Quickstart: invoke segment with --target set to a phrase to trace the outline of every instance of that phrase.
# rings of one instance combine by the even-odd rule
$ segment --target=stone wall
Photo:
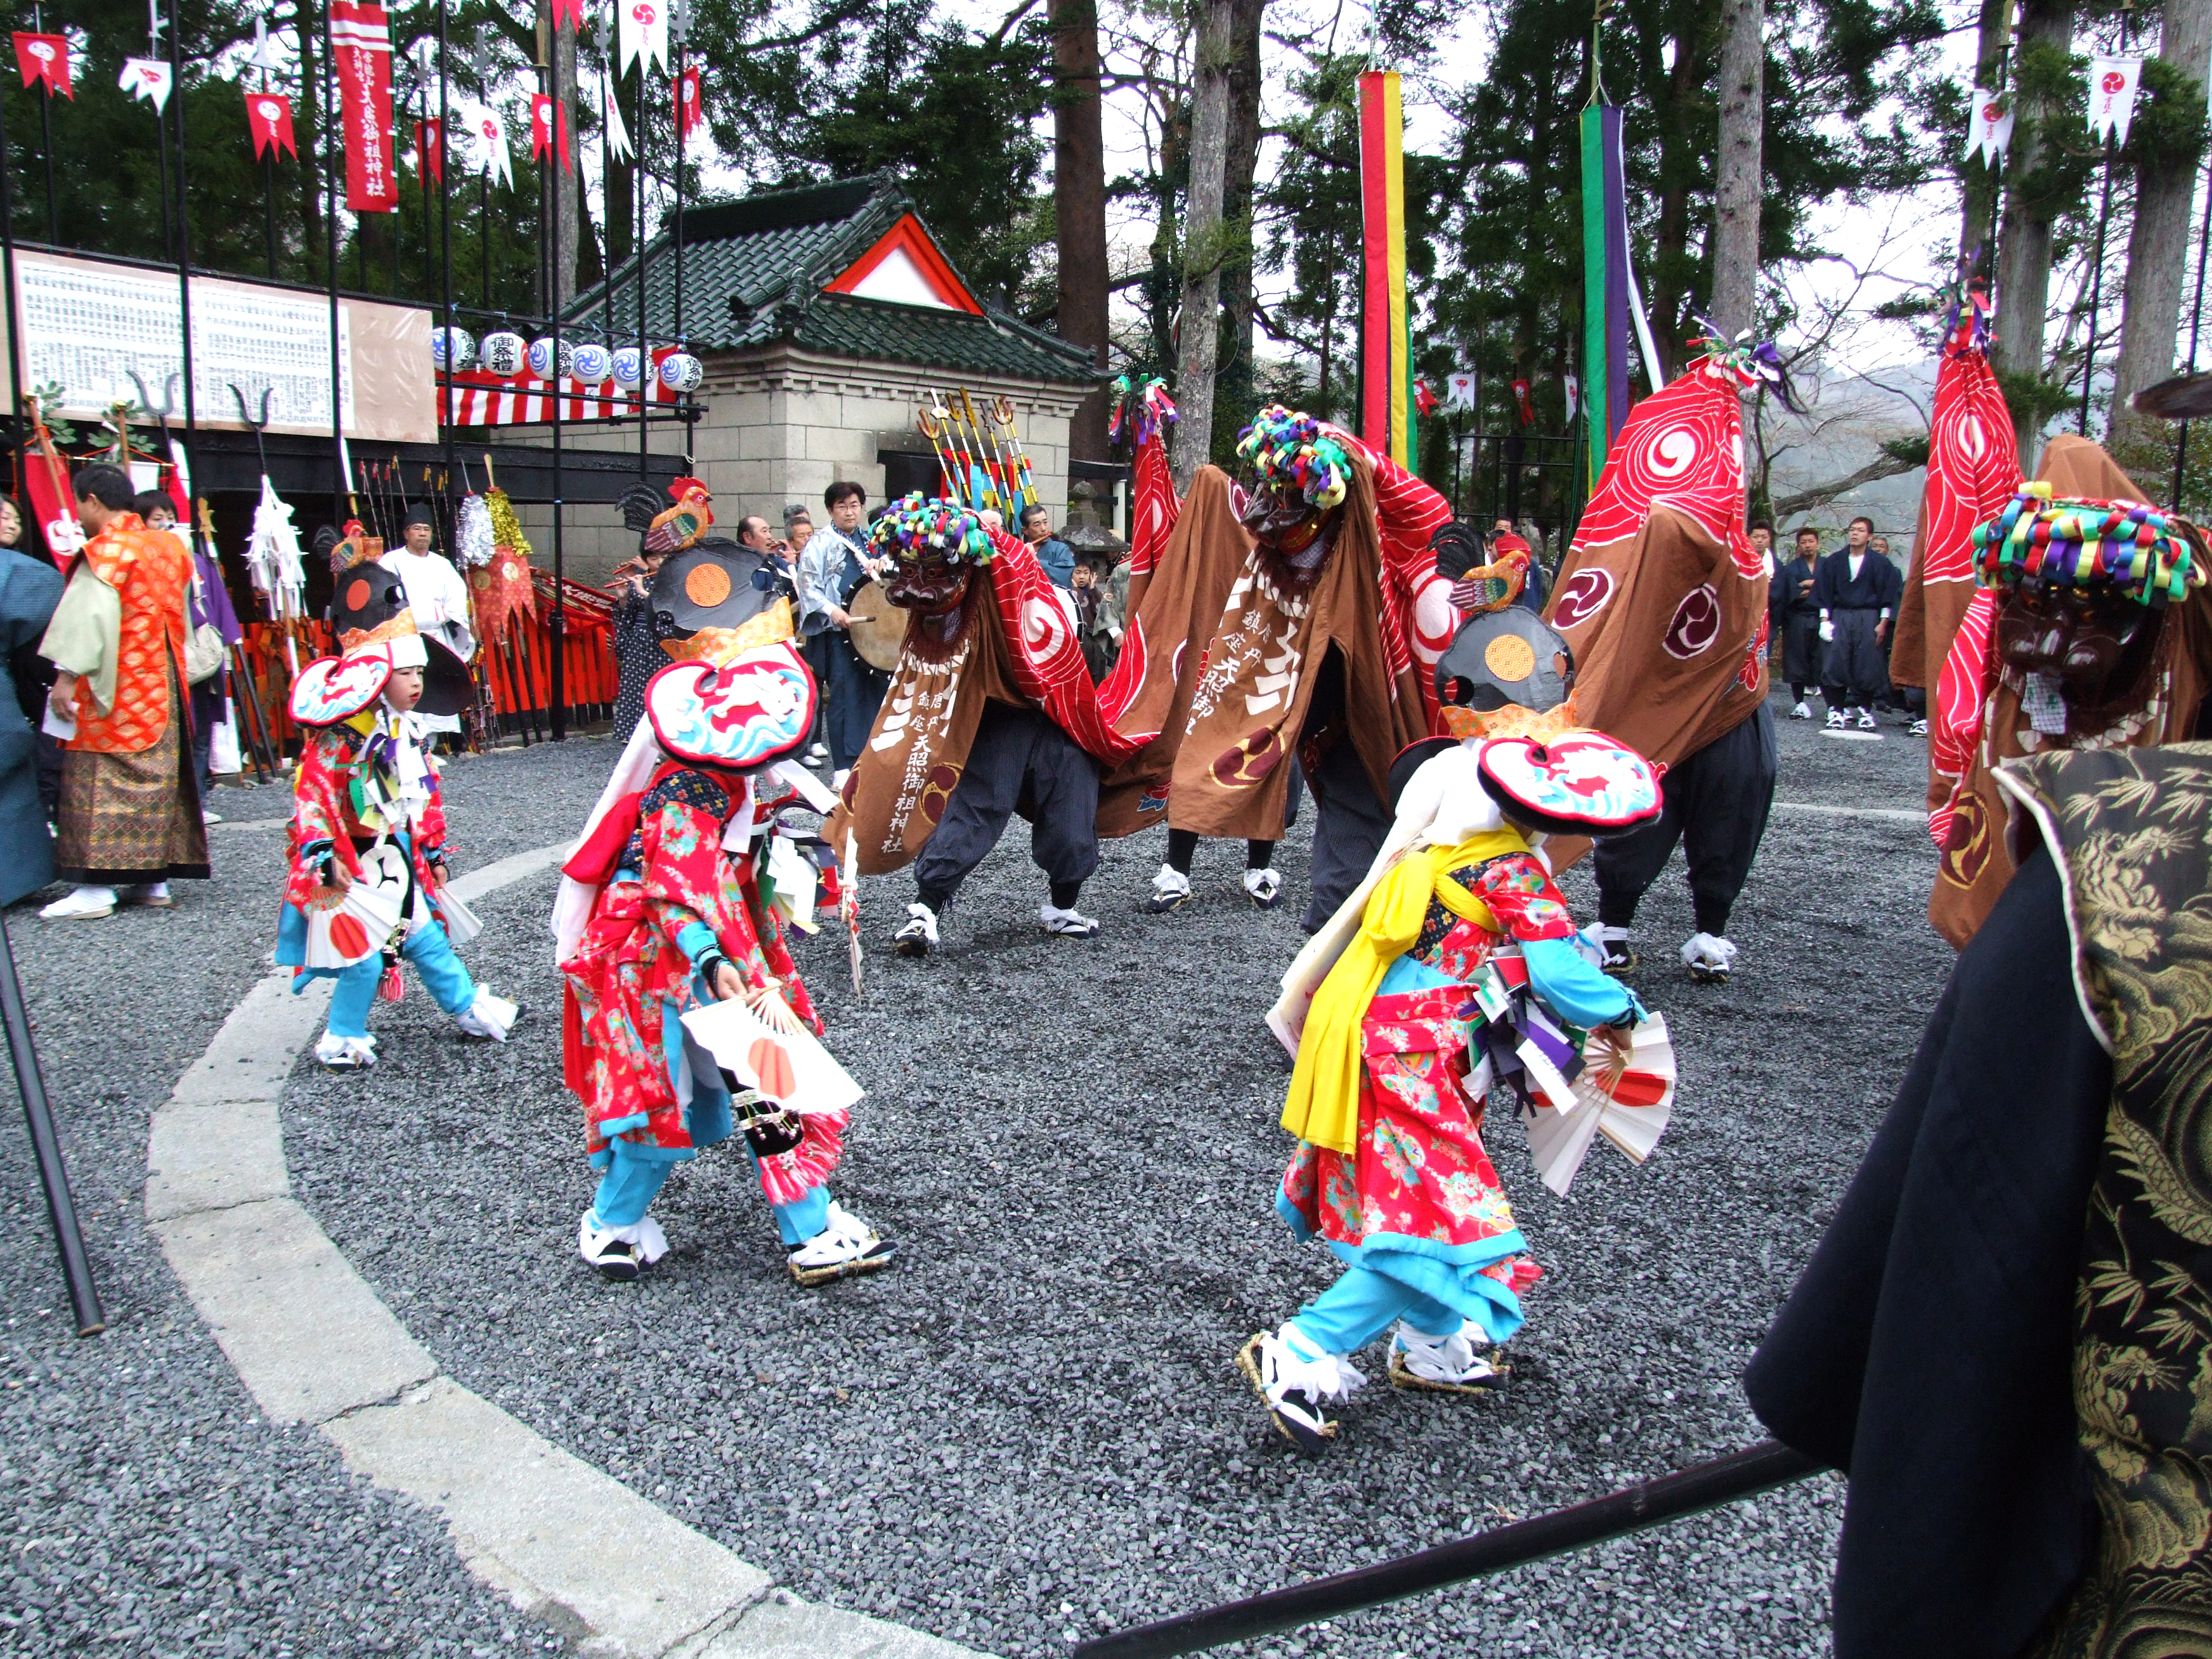
[[[871,507],[884,499],[885,468],[878,459],[882,451],[928,452],[914,419],[930,386],[947,393],[963,385],[980,410],[1003,396],[1010,400],[1040,496],[1058,524],[1066,519],[1068,426],[1082,388],[1030,380],[951,376],[944,372],[824,356],[784,344],[760,351],[707,356],[700,397],[708,411],[695,429],[693,470],[713,490],[717,524],[732,526],[746,513],[758,513],[780,527],[784,506],[804,501],[821,523],[823,490],[838,477],[854,478],[867,488]],[[563,568],[575,580],[598,586],[635,547],[615,507],[568,508],[563,539]],[[550,508],[523,508],[521,517],[542,568],[552,567]],[[576,429],[563,435],[577,448],[623,449],[635,446],[635,431]],[[673,448],[682,429],[672,425],[654,428],[655,450]]]

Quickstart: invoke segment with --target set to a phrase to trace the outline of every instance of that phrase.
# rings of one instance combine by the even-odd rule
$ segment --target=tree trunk
[[[1108,363],[1109,276],[1106,227],[1100,57],[1095,0],[1050,0],[1054,46],[1054,155],[1058,329],[1063,340],[1089,349],[1102,375]],[[1103,386],[1083,400],[1070,424],[1070,458],[1100,461],[1107,458],[1108,394]]]
[[[1179,317],[1180,350],[1175,392],[1180,411],[1172,462],[1177,493],[1187,493],[1193,474],[1210,457],[1219,317],[1220,274],[1223,259],[1223,217],[1233,0],[1206,0],[1195,45],[1188,190],[1183,240],[1183,281]]]
[[[303,267],[309,272],[320,272],[327,231],[321,195],[323,140],[320,122],[323,91],[321,50],[324,44],[319,9],[309,0],[296,0],[294,19],[300,43],[298,102],[295,106],[295,129],[299,136],[300,195],[299,203]]]
[[[607,258],[610,270],[618,269],[634,252],[636,212],[635,155],[641,149],[641,129],[635,109],[635,99],[628,94],[626,78],[617,77],[611,88],[611,97],[621,111],[634,149],[632,161],[614,162],[607,167],[604,183]]]
[[[574,29],[563,27],[554,30],[551,94],[556,105],[553,163],[556,191],[562,197],[556,214],[557,242],[553,265],[556,285],[553,309],[558,315],[577,292],[580,216],[575,207],[580,174],[561,171],[559,135],[565,130],[568,137],[572,167],[574,160],[574,124],[572,97],[576,82],[577,41]]]
[[[1720,76],[1720,101],[1712,267],[1712,319],[1729,337],[1756,328],[1759,216],[1763,191],[1763,131],[1764,0],[1725,0]]]
[[[1993,354],[1996,366],[2007,373],[2041,377],[2045,371],[2044,350],[2055,221],[2038,177],[2052,147],[2044,130],[2067,117],[2063,106],[2023,88],[2015,92],[2016,126],[2007,164],[1999,256],[1997,312]],[[2022,55],[2041,43],[2065,50],[2070,43],[2074,14],[2073,0],[2023,0],[2019,32]],[[2016,434],[2023,466],[2033,466],[2040,423],[2031,410],[2015,409]]]
[[[1703,143],[1686,114],[1699,100],[1701,58],[1695,38],[1685,33],[1675,36],[1675,63],[1668,76],[1667,108],[1659,112],[1659,208],[1656,224],[1650,319],[1654,344],[1660,357],[1659,379],[1662,384],[1675,374],[1685,299],[1681,273],[1687,260],[1689,202],[1697,163],[1692,153]]]
[[[1228,444],[1256,410],[1252,225],[1255,177],[1261,139],[1261,33],[1264,0],[1231,0],[1231,59],[1229,70],[1224,196],[1224,234],[1231,242],[1220,277],[1223,322],[1214,401],[1217,452]]]
[[[2202,157],[2201,147],[2161,154],[2138,162],[2136,208],[2129,244],[2120,348],[2115,371],[2108,444],[2123,447],[2165,425],[2158,418],[2136,415],[2128,406],[2133,394],[2173,373],[2183,282],[2188,260],[2196,183]],[[2212,0],[2166,0],[2159,56],[2192,88],[2185,100],[2201,115],[2206,109],[2206,92],[2200,75],[2212,56]]]
[[[1961,164],[1962,211],[1959,252],[1962,263],[1978,250],[1985,256],[1992,255],[1996,228],[1998,173],[1984,161]],[[1977,65],[1972,89],[1978,96],[1996,91],[2009,36],[2013,0],[1981,0],[1978,27]]]
[[[599,233],[592,218],[580,161],[573,176],[573,196],[568,206],[578,228],[578,248],[575,271],[575,292],[584,292],[598,286],[606,275]]]

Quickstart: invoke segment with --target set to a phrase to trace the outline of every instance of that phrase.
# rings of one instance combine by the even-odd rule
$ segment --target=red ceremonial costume
[[[478,931],[475,917],[447,891],[447,830],[440,780],[418,706],[440,714],[467,696],[465,672],[444,647],[419,635],[398,576],[364,564],[339,586],[332,618],[346,654],[311,663],[293,683],[289,711],[305,735],[294,779],[295,808],[289,832],[290,858],[274,960],[295,969],[295,994],[317,977],[335,981],[326,1030],[314,1053],[331,1069],[365,1068],[378,1058],[366,1021],[380,985],[386,1000],[402,995],[401,961],[412,963],[434,1000],[468,1036],[504,1042],[519,1008],[473,982],[453,950]],[[394,677],[422,675],[404,695]],[[433,685],[429,665],[433,652],[441,659]]]
[[[66,741],[54,860],[57,873],[83,886],[109,887],[208,876],[206,840],[191,749],[189,699],[184,695],[187,592],[194,574],[191,556],[176,536],[148,530],[136,513],[122,512],[86,544],[69,567],[69,581],[40,648],[46,658],[76,676],[74,735]]]
[[[830,1198],[824,1182],[838,1164],[855,1087],[816,1042],[823,1024],[783,939],[784,919],[811,927],[816,869],[777,829],[776,810],[793,799],[825,811],[832,799],[790,756],[809,736],[817,707],[816,684],[793,644],[792,605],[763,555],[708,537],[664,563],[648,595],[655,611],[687,633],[662,643],[674,661],[647,685],[641,719],[568,860],[552,922],[565,981],[563,1077],[583,1106],[586,1157],[602,1179],[580,1224],[579,1253],[608,1278],[627,1282],[666,1252],[667,1238],[647,1211],[673,1167],[740,1131],[778,1224],[793,1278],[804,1285],[887,1265],[892,1247]]]

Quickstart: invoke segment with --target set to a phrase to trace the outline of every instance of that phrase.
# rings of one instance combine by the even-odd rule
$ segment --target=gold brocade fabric
[[[185,599],[194,569],[190,555],[175,535],[148,530],[136,514],[119,514],[82,550],[81,559],[120,598],[114,705],[105,712],[92,702],[92,685],[81,681],[76,701],[77,734],[69,744],[76,750],[117,754],[138,753],[151,749],[174,724],[173,665],[184,662],[188,627]]]
[[[2088,1455],[2100,1531],[2095,1562],[2034,1650],[2040,1659],[2167,1659],[2212,1654],[2212,743],[2036,756],[2005,768],[2004,788],[2033,809],[2063,854],[2081,992],[2113,1051],[2113,1091],[2086,1223],[2081,1274],[2076,1289],[2074,1394],[2081,1443]]]

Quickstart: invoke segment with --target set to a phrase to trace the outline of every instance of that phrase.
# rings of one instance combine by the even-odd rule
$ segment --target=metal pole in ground
[[[106,1319],[78,1225],[72,1194],[30,1031],[21,983],[15,964],[3,915],[0,915],[0,1011],[53,1231],[81,1338],[97,1334],[105,1329]]]
[[[1118,1632],[1076,1645],[1071,1659],[1164,1659],[1278,1632],[1607,1540],[1771,1489],[1820,1471],[1814,1460],[1771,1440],[1600,1498],[1383,1563]]]

